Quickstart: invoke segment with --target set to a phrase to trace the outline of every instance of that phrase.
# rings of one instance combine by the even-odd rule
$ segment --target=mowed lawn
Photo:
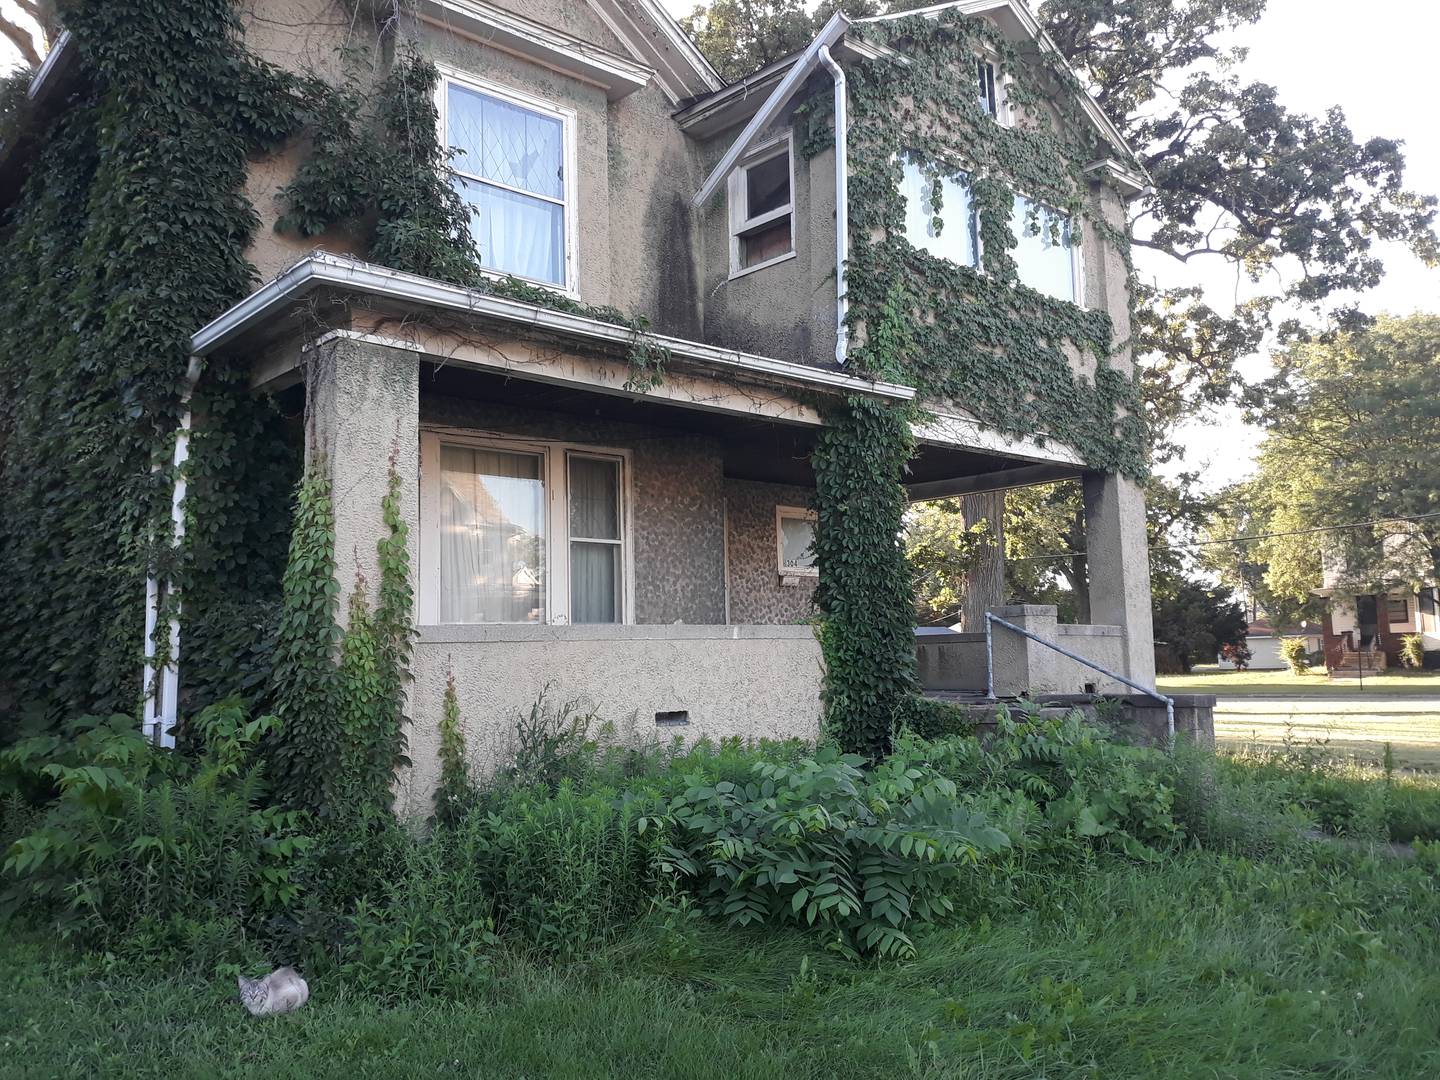
[[[1223,745],[1252,744],[1271,747],[1292,743],[1319,745],[1336,756],[1352,756],[1363,762],[1381,762],[1388,743],[1397,767],[1440,772],[1440,672],[1390,672],[1363,680],[1330,681],[1322,672],[1297,677],[1287,671],[1273,672],[1200,671],[1187,676],[1162,676],[1157,685],[1163,693],[1214,693],[1218,698],[1215,722],[1217,740]]]

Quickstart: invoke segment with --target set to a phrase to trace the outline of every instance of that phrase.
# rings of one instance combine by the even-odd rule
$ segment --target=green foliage
[[[920,694],[915,694],[907,702],[903,710],[901,727],[914,735],[931,741],[958,735],[968,736],[975,734],[975,724],[966,711],[950,702],[928,698]]]
[[[191,721],[198,755],[190,761],[151,747],[129,716],[84,717],[68,725],[62,737],[40,736],[21,741],[3,755],[3,766],[24,778],[44,778],[59,791],[30,832],[12,844],[4,862],[7,904],[53,917],[62,934],[79,936],[105,948],[149,954],[185,954],[202,962],[233,954],[265,916],[295,904],[300,889],[294,872],[309,843],[297,814],[270,806],[256,747],[279,723],[273,716],[250,720],[239,703],[230,700],[206,709]]]
[[[1053,855],[1071,854],[1083,848],[1111,849],[1135,858],[1153,859],[1178,841],[1183,831],[1172,815],[1173,790],[1168,773],[1168,758],[1161,752],[1114,742],[1084,720],[1078,710],[1055,718],[1022,714],[1018,719],[1002,708],[989,738],[967,737],[944,739],[928,746],[901,744],[901,752],[923,753],[932,766],[965,793],[968,804],[1004,828],[1018,850]]]
[[[191,333],[251,289],[253,272],[244,257],[257,217],[241,194],[251,153],[274,147],[297,127],[296,81],[246,52],[231,0],[76,2],[65,4],[65,22],[81,57],[77,87],[64,108],[48,119],[31,118],[36,149],[28,177],[0,232],[0,377],[7,389],[0,404],[0,495],[7,510],[0,521],[0,675],[21,702],[54,718],[90,711],[124,711],[137,701],[144,581],[150,567],[165,568],[185,589],[186,623],[205,622],[214,605],[231,604],[227,617],[274,599],[284,504],[267,505],[262,497],[287,485],[293,463],[272,408],[250,399],[241,370],[208,370],[195,398],[209,429],[193,443],[189,508],[202,526],[188,533],[181,567],[169,555],[170,460]],[[222,665],[214,654],[190,653],[204,671]],[[201,649],[225,647],[218,633],[200,634]],[[201,684],[202,696],[213,698],[219,688]]]
[[[281,726],[266,748],[277,797],[286,805],[311,810],[323,816],[337,809],[334,799],[340,756],[342,688],[335,661],[340,634],[335,617],[338,590],[334,562],[334,515],[324,463],[312,463],[298,489],[289,556],[283,582],[283,603],[272,674],[272,695]]]
[[[1309,655],[1305,639],[1293,637],[1282,638],[1280,645],[1281,655],[1293,675],[1304,675],[1310,670]]]
[[[1424,640],[1422,634],[1404,634],[1401,639],[1400,661],[1402,666],[1414,670],[1418,670],[1424,667]]]
[[[861,27],[863,34],[898,48],[905,62],[889,57],[856,63],[850,75],[852,247],[847,275],[851,324],[868,328],[864,344],[852,351],[851,363],[860,370],[914,384],[927,398],[959,400],[985,424],[1015,436],[1054,438],[1074,448],[1091,467],[1143,477],[1146,442],[1135,383],[1110,364],[1113,329],[1109,315],[1056,300],[1018,283],[1012,251],[1017,242],[1011,227],[1015,191],[1051,206],[1096,235],[1125,247],[1126,240],[1092,206],[1082,169],[1104,153],[1068,94],[1053,95],[1048,87],[1074,85],[1052,60],[1018,52],[988,21],[951,12]],[[985,258],[984,272],[936,257],[906,241],[900,180],[905,159],[933,178],[967,172]],[[1040,101],[1050,101],[1058,111],[1058,123],[1034,121],[1012,127],[998,124],[976,104],[971,80],[956,78],[982,49],[996,53],[1007,76],[1007,93],[1013,105],[1041,116]],[[1093,378],[1074,372],[1065,348],[1073,347],[1094,364]],[[879,328],[897,318],[905,324],[903,341]],[[929,208],[937,226],[945,212],[936,193]]]
[[[1154,634],[1158,652],[1169,658],[1174,666],[1188,673],[1195,662],[1212,663],[1225,645],[1244,645],[1248,624],[1243,609],[1227,588],[1211,586],[1178,573],[1158,570],[1152,574],[1152,597]]]
[[[434,811],[436,820],[442,824],[455,824],[475,801],[476,789],[471,774],[466,741],[454,679],[453,671],[448,673],[440,723],[437,755],[440,765],[440,773],[434,796]]]
[[[443,832],[426,842],[411,841],[400,846],[398,859],[381,880],[370,883],[377,891],[360,897],[345,920],[345,938],[339,950],[338,972],[365,992],[393,1005],[424,994],[470,1000],[489,985],[492,959],[498,943],[484,869],[463,837]]]
[[[1255,476],[1244,491],[1264,531],[1296,534],[1269,538],[1254,545],[1255,561],[1265,564],[1265,581],[1272,592],[1300,600],[1321,584],[1322,560],[1340,573],[1335,586],[1358,593],[1387,590],[1400,582],[1416,588],[1435,577],[1440,561],[1440,518],[1432,517],[1440,506],[1440,327],[1440,315],[1415,315],[1402,319],[1382,317],[1372,327],[1286,348],[1275,355],[1277,372],[1251,416],[1266,425]],[[1355,522],[1379,522],[1347,530],[1333,527]]]
[[[815,598],[822,614],[820,637],[826,668],[824,696],[827,732],[846,750],[877,759],[887,752],[902,709],[916,689],[911,580],[900,536],[908,499],[898,480],[911,448],[908,421],[901,411],[869,400],[854,398],[828,414],[811,458],[816,480],[817,523],[814,547],[820,576]]]
[[[912,956],[916,949],[910,931],[942,920],[954,910],[946,888],[970,866],[1008,845],[1005,836],[957,801],[955,785],[926,764],[917,750],[902,751],[862,773],[863,758],[827,748],[797,765],[759,763],[748,783],[708,782],[699,775],[653,819],[643,817],[638,825],[674,830],[660,866],[693,890],[708,913],[738,926],[790,923],[817,928],[843,949],[883,956]]]
[[[993,531],[987,521],[966,524],[958,500],[936,500],[910,509],[906,515],[904,537],[907,561],[912,568],[919,621],[923,624],[947,625],[955,622],[962,608],[967,576],[977,563],[985,546],[994,544]]]

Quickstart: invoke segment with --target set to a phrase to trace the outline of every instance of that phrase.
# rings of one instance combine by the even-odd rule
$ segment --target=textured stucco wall
[[[703,256],[701,290],[706,341],[786,360],[824,366],[834,366],[835,279],[834,150],[825,150],[808,161],[793,146],[795,258],[731,278],[728,186],[724,183],[699,212],[698,228]],[[729,148],[741,129],[732,127],[698,144],[706,175]],[[789,130],[788,115],[775,124],[757,143]]]
[[[576,270],[581,298],[590,304],[613,304],[625,311],[646,315],[657,330],[692,338],[702,336],[698,294],[698,238],[687,203],[699,181],[699,152],[672,121],[673,105],[658,86],[652,84],[612,104],[595,85],[430,24],[418,24],[421,49],[434,61],[576,110],[578,183]],[[341,50],[380,56],[372,19],[353,15],[340,0],[245,0],[241,16],[247,42],[260,56],[289,70],[340,84],[348,77]],[[263,280],[270,278],[313,248],[365,256],[363,238],[341,228],[308,238],[273,231],[283,209],[277,196],[309,151],[308,140],[298,139],[252,161],[245,194],[256,208],[261,223],[248,255]],[[550,0],[500,0],[497,5],[625,56],[627,51],[587,5]],[[362,59],[347,72],[364,80],[371,76]]]
[[[340,593],[337,613],[343,625],[358,573],[364,576],[373,603],[378,582],[377,542],[385,535],[381,502],[387,494],[392,463],[400,478],[400,510],[412,540],[410,551],[412,581],[416,580],[419,527],[418,359],[414,353],[339,338],[312,352],[306,372],[307,396],[306,458],[311,464],[323,462],[330,478],[335,521],[335,564]]]
[[[814,490],[800,487],[727,479],[725,485],[730,621],[737,624],[804,623],[814,616],[814,577],[791,577],[798,584],[782,585],[778,567],[776,508],[780,506],[808,508],[813,500]]]
[[[724,619],[724,477],[719,443],[710,437],[683,435],[669,429],[583,418],[568,414],[494,404],[421,391],[419,409],[424,425],[473,432],[572,442],[632,451],[631,518],[633,524],[636,622],[643,623],[723,624]]]
[[[513,750],[515,719],[545,689],[554,704],[577,698],[616,728],[618,738],[647,741],[728,737],[817,739],[819,727],[822,668],[818,643],[809,627],[445,627],[423,628],[415,651],[408,752],[414,767],[401,778],[401,810],[426,811],[438,774],[436,755],[439,722],[447,675],[453,671],[469,752],[477,768],[489,772]],[[688,710],[690,723],[683,727],[657,727],[656,712]]]
[[[1155,677],[1153,622],[1144,493],[1138,483],[1117,474],[1091,474],[1083,480],[1083,498],[1091,615],[1095,623],[1120,626],[1126,634],[1125,663],[1114,669],[1147,686],[1153,686]]]

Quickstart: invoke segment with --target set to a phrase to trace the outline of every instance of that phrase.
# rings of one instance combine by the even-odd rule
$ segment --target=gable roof
[[[588,5],[637,60],[654,69],[656,82],[674,104],[695,96],[717,91],[726,84],[670,13],[656,0],[587,0]]]
[[[1036,17],[1021,0],[951,0],[947,3],[886,15],[851,20],[838,10],[824,25],[806,49],[688,107],[677,116],[683,127],[699,127],[707,110],[717,111],[725,99],[742,99],[753,86],[756,93],[765,86],[773,86],[733,144],[705,180],[691,202],[697,207],[710,198],[733,168],[819,65],[821,49],[859,41],[846,35],[852,27],[914,17],[936,18],[947,12],[991,17],[1011,40],[1032,39],[1069,74],[1076,75]],[[1150,182],[1143,166],[1120,132],[1088,93],[1078,95],[1086,117],[1103,139],[1112,146],[1116,154],[1087,165],[1086,172],[1104,172],[1131,193],[1139,193]]]

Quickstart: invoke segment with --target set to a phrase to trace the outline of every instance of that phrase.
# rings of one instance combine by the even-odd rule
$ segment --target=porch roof
[[[531,332],[610,350],[629,349],[635,333],[628,327],[569,312],[544,307],[376,265],[351,257],[319,251],[309,254],[200,329],[192,336],[190,350],[195,356],[207,356],[243,345],[264,343],[287,324],[286,318],[323,292],[359,297],[420,312],[428,311]],[[915,388],[659,334],[647,336],[674,358],[717,374],[804,391],[902,401],[914,399]]]

